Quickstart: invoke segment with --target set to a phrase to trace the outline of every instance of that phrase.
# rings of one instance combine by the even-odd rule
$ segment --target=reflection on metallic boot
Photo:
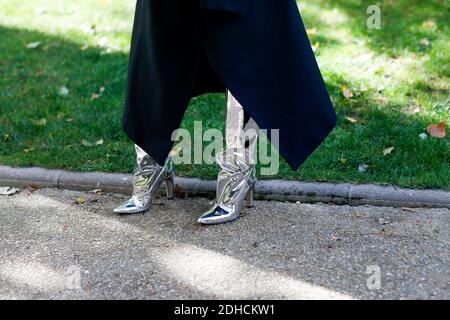
[[[255,165],[248,162],[248,155],[243,157],[234,152],[228,150],[218,155],[217,161],[222,169],[218,176],[217,190],[215,202],[213,208],[204,214],[199,218],[198,222],[202,224],[218,224],[233,221],[239,217],[244,200],[248,208],[253,206],[253,200],[254,186],[256,182],[255,169]]]
[[[170,157],[166,160],[165,166],[158,165],[146,152],[136,145],[137,162],[135,171],[133,177],[133,193],[132,197],[114,210],[115,213],[124,214],[132,214],[144,212],[150,208],[153,198],[160,185],[164,182],[166,185],[167,198],[174,199],[174,173],[172,163]]]

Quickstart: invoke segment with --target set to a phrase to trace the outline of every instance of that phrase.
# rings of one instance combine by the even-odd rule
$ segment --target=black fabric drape
[[[131,47],[126,101],[123,122],[124,129],[131,139],[162,165],[172,146],[171,136],[173,131],[178,128],[190,99],[195,96],[209,92],[224,92],[227,87],[243,106],[247,114],[252,116],[262,129],[280,129],[280,152],[293,169],[297,169],[320,144],[335,126],[336,117],[299,14],[295,0],[138,0]]]

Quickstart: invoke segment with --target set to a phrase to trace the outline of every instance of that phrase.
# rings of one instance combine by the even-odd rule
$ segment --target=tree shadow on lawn
[[[133,168],[134,151],[132,145],[123,132],[120,125],[127,68],[127,54],[119,52],[107,53],[101,48],[80,49],[82,45],[63,38],[33,31],[0,27],[0,72],[3,76],[0,80],[1,102],[0,135],[2,142],[0,146],[0,160],[2,164],[18,166],[38,166],[83,171],[131,172]],[[389,107],[381,109],[365,106],[365,100],[357,101],[355,106],[342,99],[339,87],[343,79],[338,75],[330,75],[328,85],[340,117],[339,126],[298,172],[292,172],[283,161],[279,176],[295,179],[310,180],[372,182],[389,182],[406,185],[414,185],[411,175],[425,166],[429,170],[437,169],[424,159],[424,163],[420,163],[418,158],[406,155],[414,150],[418,135],[428,123],[423,119],[392,112]],[[223,123],[223,97],[211,95],[194,99],[184,120],[184,127],[191,127],[194,119],[210,117],[208,126],[217,126]],[[213,178],[217,170],[216,166],[184,166],[177,172],[181,175]],[[446,142],[432,140],[423,147],[424,156],[434,157],[438,161],[445,162],[447,154],[443,150],[436,152],[434,148],[443,148],[439,144]],[[405,151],[397,153],[403,158],[380,159],[378,152],[391,145],[404,145]],[[357,173],[357,164],[366,159],[379,159],[380,167],[374,166],[370,174],[362,176]],[[350,113],[360,117],[370,126],[359,124],[351,127],[343,118]],[[420,183],[424,187],[442,187],[444,183],[440,179],[433,177]],[[102,139],[104,143],[93,147],[86,146],[81,141],[96,142]],[[42,42],[36,49],[26,49],[27,44],[36,41]],[[99,93],[102,86],[106,88],[100,98],[92,100],[92,93]],[[59,91],[65,85],[69,90],[68,96],[60,96]],[[343,165],[341,159],[343,153],[348,159],[347,165]],[[391,135],[382,137],[381,132],[397,131]],[[381,143],[388,136],[391,143]]]

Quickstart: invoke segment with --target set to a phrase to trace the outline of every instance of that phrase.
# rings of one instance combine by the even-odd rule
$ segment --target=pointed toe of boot
[[[230,222],[236,220],[239,216],[239,211],[234,209],[226,209],[220,206],[216,205],[214,208],[209,211],[205,213],[198,219],[198,223],[205,225],[221,224],[224,223]]]
[[[133,214],[142,213],[148,210],[149,206],[143,207],[138,205],[134,199],[135,198],[131,198],[116,208],[114,209],[114,213],[125,215],[129,214]]]

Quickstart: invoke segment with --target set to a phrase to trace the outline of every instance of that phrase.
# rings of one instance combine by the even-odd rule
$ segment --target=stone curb
[[[311,203],[320,202],[337,204],[386,206],[397,207],[423,207],[450,208],[450,192],[438,190],[419,190],[398,188],[393,186],[383,186],[367,184],[361,185],[346,184],[318,183],[278,180],[260,180],[256,186],[256,198],[262,200],[297,201]],[[107,173],[77,173],[60,170],[50,170],[39,168],[14,168],[6,166],[0,166],[0,186],[20,187],[33,186],[41,188],[56,188],[81,191],[87,191],[95,189],[101,189],[107,192],[111,192],[129,194],[132,189],[132,176],[127,174]],[[208,181],[195,178],[176,178],[176,183],[190,196],[213,196],[215,192],[215,181]]]

